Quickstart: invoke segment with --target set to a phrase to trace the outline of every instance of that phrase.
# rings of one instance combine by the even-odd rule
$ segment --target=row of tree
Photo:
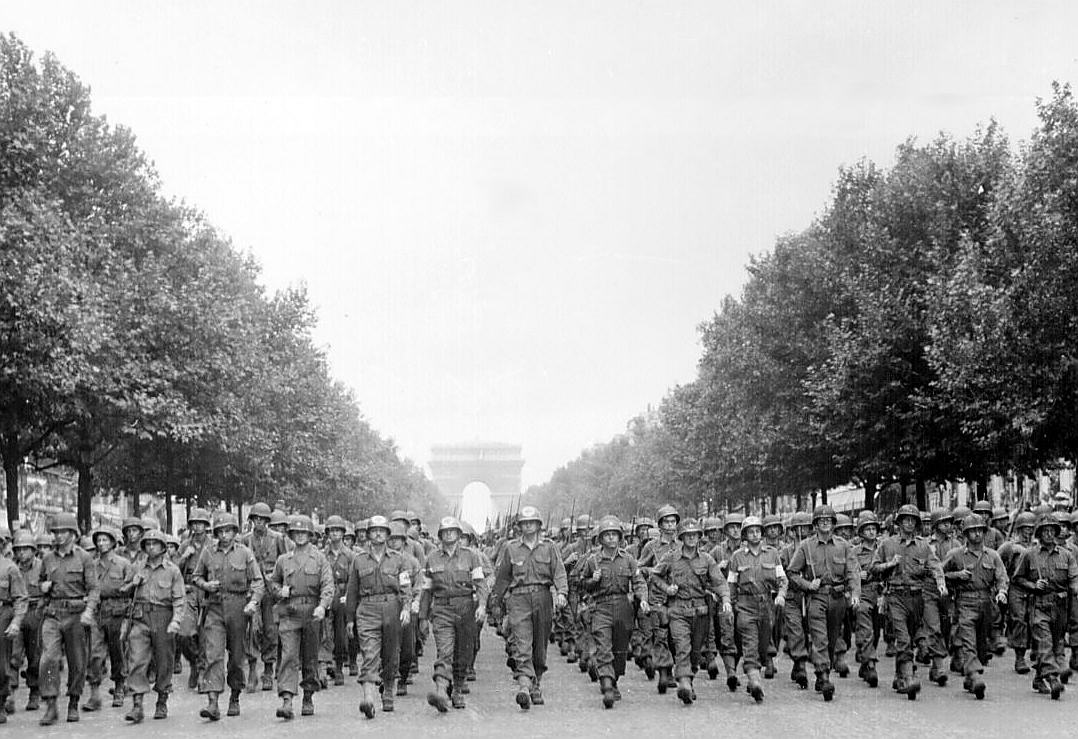
[[[50,54],[37,61],[20,39],[0,36],[0,454],[4,466],[9,523],[18,520],[18,468],[23,463],[67,465],[78,473],[78,516],[88,526],[93,495],[122,489],[134,495],[153,493],[206,505],[268,499],[355,517],[389,499],[428,513],[438,506],[435,487],[364,420],[351,392],[331,377],[324,352],[311,341],[315,315],[302,288],[269,294],[258,284],[259,268],[249,255],[241,254],[194,209],[163,197],[157,175],[130,131],[92,113],[89,90]]]
[[[873,508],[877,491],[888,484],[911,490],[922,507],[928,482],[963,479],[975,483],[982,496],[989,474],[1033,471],[1078,458],[1078,106],[1069,87],[1054,85],[1051,99],[1038,101],[1039,124],[1028,142],[1015,150],[994,122],[962,141],[943,135],[925,146],[910,140],[898,147],[893,167],[882,168],[867,160],[840,170],[833,194],[821,216],[803,232],[780,238],[771,251],[751,260],[742,296],[725,298],[716,314],[701,326],[703,352],[695,381],[672,389],[655,414],[635,420],[626,434],[584,453],[531,493],[542,504],[562,509],[567,503],[629,512],[667,501],[737,505],[745,498],[807,493],[854,480],[866,487],[866,507]]]

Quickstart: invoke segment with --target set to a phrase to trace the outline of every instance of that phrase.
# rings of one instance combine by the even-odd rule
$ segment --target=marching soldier
[[[331,567],[335,584],[335,592],[330,611],[331,619],[327,619],[328,631],[332,638],[332,651],[334,663],[333,676],[334,685],[344,685],[344,667],[349,658],[349,630],[348,625],[355,613],[346,609],[346,593],[351,565],[354,554],[344,543],[346,527],[344,519],[336,515],[331,515],[325,523],[327,544],[323,552]]]
[[[559,609],[567,606],[568,582],[564,563],[555,542],[539,536],[542,520],[536,507],[524,506],[519,513],[520,538],[506,544],[497,563],[494,590],[495,602],[504,606],[510,628],[509,645],[514,665],[514,677],[518,684],[516,699],[519,706],[526,710],[533,704],[542,705],[541,680],[546,670],[547,647],[552,626],[552,605]],[[552,604],[551,587],[557,592]]]
[[[7,723],[7,712],[3,707],[10,694],[10,674],[8,669],[11,664],[12,642],[21,636],[22,623],[27,613],[29,599],[26,585],[20,567],[3,553],[0,553],[0,723]]]
[[[28,599],[26,615],[22,620],[19,634],[14,637],[12,651],[13,679],[17,678],[19,666],[25,663],[25,676],[29,695],[25,710],[30,711],[37,710],[40,706],[39,673],[41,626],[43,614],[43,596],[40,588],[41,572],[41,560],[37,555],[36,537],[29,530],[21,529],[14,534],[12,551],[27,589]]]
[[[57,703],[61,654],[66,655],[68,708],[67,722],[79,721],[79,702],[86,676],[87,630],[93,623],[99,599],[96,567],[91,555],[74,545],[78,530],[75,515],[68,513],[57,513],[52,528],[57,544],[55,551],[46,554],[42,562],[40,589],[47,597],[42,626],[42,651],[39,670],[42,697],[46,700],[46,710],[39,723],[43,726],[55,724],[58,719]]]
[[[858,541],[854,548],[860,572],[861,582],[861,598],[855,613],[856,622],[855,627],[856,659],[860,666],[858,674],[871,688],[878,687],[877,658],[877,648],[880,632],[880,583],[871,568],[878,546],[879,520],[872,511],[863,511],[858,517],[856,527]]]
[[[619,548],[623,540],[620,521],[614,516],[606,516],[598,524],[600,549],[586,557],[581,572],[582,581],[592,609],[591,627],[596,649],[595,659],[604,708],[610,709],[621,698],[617,680],[624,674],[628,646],[634,618],[634,597],[640,605],[641,613],[646,616],[649,611],[646,583],[634,558],[625,549]]]
[[[729,588],[716,561],[707,553],[698,549],[702,531],[696,520],[688,519],[679,524],[678,535],[680,546],[669,550],[651,573],[652,584],[666,593],[670,632],[675,648],[675,677],[678,686],[677,695],[687,706],[694,701],[693,679],[707,637],[710,597],[720,600],[722,613],[732,612]]]
[[[401,626],[398,678],[396,684],[396,696],[407,696],[407,685],[412,683],[411,675],[418,671],[417,657],[415,652],[416,640],[415,626],[418,618],[414,616]],[[388,548],[399,553],[405,562],[413,588],[417,592],[413,601],[418,607],[418,584],[421,578],[421,570],[419,562],[403,548],[407,539],[407,528],[401,521],[390,522],[390,533],[387,543]],[[384,692],[383,694],[383,711],[387,710]],[[355,613],[349,609],[350,614]]]
[[[287,537],[269,528],[272,515],[269,505],[263,502],[255,502],[248,513],[248,520],[252,525],[251,530],[242,537],[242,544],[252,551],[264,578],[268,578],[273,571],[278,558],[289,550],[289,541]],[[259,613],[256,619],[260,628],[256,629],[257,646],[263,666],[262,670],[261,687],[263,691],[272,690],[278,647],[277,624],[273,616],[273,605],[272,598],[263,598],[260,603]],[[256,677],[253,664],[249,666],[248,691],[254,690]]]
[[[993,602],[1007,603],[1008,578],[1003,563],[996,551],[985,547],[984,536],[988,528],[983,518],[973,513],[963,521],[964,546],[950,550],[942,565],[943,572],[953,594],[957,610],[954,639],[965,677],[964,688],[980,700],[984,698],[986,687],[982,677],[992,628],[997,613]]]
[[[145,523],[139,517],[128,517],[123,520],[121,530],[125,543],[118,553],[123,558],[134,564],[141,560],[143,556],[140,542],[145,530]]]
[[[793,662],[790,679],[796,683],[800,689],[807,689],[808,681],[805,665],[810,656],[806,612],[808,594],[800,589],[797,581],[789,576],[791,563],[802,542],[812,535],[812,518],[807,512],[799,511],[791,516],[789,528],[791,535],[791,542],[780,550],[780,558],[789,579],[789,588],[783,616],[785,632],[785,649]]]
[[[1014,670],[1017,674],[1024,675],[1030,673],[1030,667],[1025,655],[1029,647],[1029,614],[1031,593],[1014,580],[1018,563],[1023,553],[1033,545],[1033,535],[1036,518],[1031,512],[1023,512],[1016,515],[1013,528],[1017,538],[1004,543],[998,551],[1010,582],[1008,590],[1008,644],[1015,652]]]
[[[454,706],[463,707],[464,701],[461,689],[466,680],[468,655],[474,651],[473,641],[477,622],[485,619],[488,591],[481,561],[476,551],[460,546],[461,525],[457,519],[448,517],[441,519],[437,534],[440,545],[428,555],[423,570],[419,615],[430,620],[437,653],[434,665],[434,689],[427,697],[428,703],[442,713],[448,710],[448,689],[452,686]]]
[[[709,660],[707,666],[709,679],[715,679],[718,675],[718,660],[721,659],[727,678],[728,691],[734,692],[740,684],[736,671],[738,651],[735,635],[736,631],[735,616],[734,612],[724,613],[712,606],[711,621],[711,629],[708,636]],[[708,551],[718,564],[725,580],[727,576],[728,563],[733,554],[741,548],[741,529],[745,515],[735,512],[728,515],[723,526],[723,541]]]
[[[488,591],[493,589],[495,571],[493,563],[479,545],[478,540],[474,527],[466,521],[461,521],[462,529],[462,545],[474,550],[480,557],[487,583]],[[475,664],[475,659],[480,649],[483,624],[479,623],[477,627],[475,642],[475,648],[466,673],[466,683],[476,681]],[[470,692],[466,684],[462,689],[464,693]]]
[[[123,706],[125,666],[121,630],[130,589],[128,585],[133,574],[132,563],[115,552],[118,538],[112,529],[101,527],[94,531],[92,536],[96,549],[95,563],[101,600],[91,632],[91,648],[88,669],[90,695],[83,707],[83,711],[92,712],[101,708],[100,685],[105,673],[105,664],[108,660],[114,686],[112,707]]]
[[[672,673],[674,663],[670,648],[670,639],[666,592],[659,588],[649,587],[649,614],[644,618],[645,646],[648,653],[645,659],[645,672],[650,680],[652,671],[658,672],[657,692],[664,695],[670,687],[676,687]],[[668,552],[678,546],[677,527],[680,521],[680,515],[672,505],[664,505],[658,509],[656,518],[659,535],[645,543],[638,563],[646,579],[650,577],[651,571]]]
[[[902,505],[895,516],[898,533],[880,543],[872,564],[872,574],[886,582],[885,589],[888,614],[895,638],[896,658],[894,689],[914,701],[921,689],[920,682],[913,677],[914,642],[924,616],[924,592],[926,581],[933,581],[939,595],[946,596],[948,592],[938,557],[929,542],[916,536],[916,530],[921,518],[915,505]]]
[[[194,690],[198,687],[199,675],[205,670],[205,655],[199,630],[205,597],[203,591],[194,584],[194,574],[203,550],[212,543],[207,531],[211,521],[208,511],[202,508],[194,508],[188,519],[188,538],[180,550],[175,562],[180,570],[185,584],[185,599],[178,641],[181,654],[187,658],[190,669],[187,688]]]
[[[769,658],[769,647],[771,632],[771,621],[775,607],[782,607],[785,603],[788,582],[777,549],[762,542],[763,524],[757,516],[748,516],[742,522],[740,538],[744,545],[731,556],[728,565],[728,581],[737,612],[736,622],[743,655],[743,668],[748,682],[747,689],[757,703],[762,702],[764,696],[760,668]]]
[[[815,689],[822,694],[825,701],[832,701],[835,690],[830,675],[832,660],[841,632],[847,605],[857,610],[860,604],[860,575],[852,544],[832,534],[836,517],[832,507],[820,504],[813,512],[814,535],[804,540],[793,555],[788,575],[806,595],[806,613],[816,677]]]
[[[128,618],[127,640],[130,665],[128,685],[132,693],[132,706],[124,720],[138,724],[144,719],[143,698],[150,688],[149,675],[152,664],[155,677],[153,688],[157,694],[154,719],[166,719],[168,714],[167,703],[172,683],[174,659],[176,658],[175,635],[179,633],[184,611],[185,586],[179,568],[166,557],[166,538],[159,530],[149,530],[143,536],[140,543],[146,555],[145,560],[137,566],[128,588],[134,594]]]
[[[360,640],[360,651],[363,660],[360,676],[363,692],[360,709],[369,720],[374,718],[378,682],[382,684],[382,710],[393,712],[395,687],[399,665],[402,627],[411,623],[413,611],[419,612],[418,601],[413,599],[411,566],[399,552],[386,546],[392,528],[385,516],[371,516],[367,530],[368,541],[367,548],[350,560],[345,589],[349,631],[355,624]]]
[[[237,716],[240,712],[239,698],[245,684],[244,673],[246,619],[257,611],[264,592],[264,583],[260,567],[249,549],[237,541],[238,523],[233,513],[222,513],[212,529],[218,541],[203,548],[194,572],[193,583],[206,594],[200,634],[205,652],[206,667],[199,686],[199,692],[207,695],[207,706],[200,710],[200,716],[215,722],[221,717],[217,698],[227,684],[231,691],[227,716]]]
[[[1064,638],[1065,632],[1067,598],[1078,597],[1078,566],[1073,555],[1056,542],[1060,532],[1059,523],[1052,515],[1041,517],[1033,532],[1038,542],[1022,553],[1016,567],[1014,582],[1032,594],[1031,613],[1032,635],[1036,650],[1036,676],[1032,685],[1038,692],[1050,694],[1053,700],[1058,700],[1063,690],[1055,654],[1056,645]]]
[[[313,695],[319,688],[318,659],[322,623],[334,597],[335,588],[332,570],[324,555],[310,542],[313,528],[309,516],[298,515],[292,517],[288,527],[294,544],[293,549],[278,558],[269,581],[269,590],[278,599],[274,609],[281,646],[281,663],[278,678],[278,693],[283,702],[276,712],[277,718],[293,719],[292,699],[301,687],[303,691],[301,715],[305,716],[314,714]]]

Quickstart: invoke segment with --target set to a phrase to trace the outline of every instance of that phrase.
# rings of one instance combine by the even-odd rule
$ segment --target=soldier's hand
[[[1040,578],[1035,582],[1034,586],[1037,591],[1044,591],[1048,589],[1048,582],[1044,578]]]
[[[785,605],[786,600],[784,595],[776,595],[774,602],[775,606],[782,609]]]
[[[4,633],[5,638],[13,639],[19,635],[20,629],[19,623],[11,622]]]
[[[243,610],[246,615],[251,616],[258,612],[258,606],[252,602],[248,602]]]
[[[134,575],[131,582],[136,587],[142,584],[146,579],[144,574],[141,570]]]
[[[902,560],[902,556],[896,553],[892,558],[887,564],[887,568],[893,568],[898,566]]]
[[[557,593],[555,600],[555,604],[558,609],[562,609],[566,608],[568,604],[566,596],[561,593]]]
[[[722,611],[724,614],[728,614],[732,613],[732,605],[729,601],[722,603]]]
[[[860,596],[851,596],[849,602],[851,608],[856,609],[859,607],[860,601]]]
[[[290,591],[291,589],[289,585],[282,585],[278,592],[279,597],[286,598],[290,597]]]
[[[411,619],[411,611],[408,607],[402,610],[400,616],[400,622],[402,626],[406,626],[410,623]]]
[[[726,570],[728,566],[728,561],[724,559],[718,563],[718,567],[722,570]]]
[[[807,589],[811,592],[817,592],[821,586],[821,582],[820,578],[815,578],[807,583]]]
[[[88,627],[93,625],[94,621],[94,616],[92,612],[88,609],[83,611],[80,617],[80,623],[84,626]]]
[[[963,568],[963,569],[953,573],[954,578],[963,581],[967,581],[971,579],[972,573],[967,569]]]
[[[486,608],[482,605],[477,607],[475,616],[477,623],[481,624],[485,621],[486,615]]]
[[[938,588],[940,592],[940,597],[947,597],[949,591],[945,583],[941,583]]]
[[[641,600],[639,609],[641,614],[646,615],[650,614],[650,603],[646,600]]]
[[[41,592],[46,594],[50,592],[53,584],[51,580],[42,580],[39,585]]]
[[[601,581],[603,573],[601,569],[596,569],[592,575],[591,578],[592,581],[597,583]]]
[[[666,587],[666,593],[671,596],[676,594],[678,591],[678,587],[676,584],[672,584]]]
[[[1007,591],[999,591],[997,594],[995,599],[998,603],[1003,604],[1007,603],[1008,599]]]
[[[166,633],[174,635],[180,633],[180,623],[176,621],[170,621],[166,629]]]
[[[211,593],[216,593],[219,589],[220,585],[219,581],[215,580],[206,581],[204,586],[204,590]]]
[[[195,549],[189,544],[184,550],[181,556],[185,558],[191,556],[195,553]]]
[[[313,620],[320,621],[324,619],[326,612],[325,608],[321,604],[313,609],[312,616]]]
[[[342,596],[339,598],[339,602],[341,605],[345,605],[347,601],[347,596]]]

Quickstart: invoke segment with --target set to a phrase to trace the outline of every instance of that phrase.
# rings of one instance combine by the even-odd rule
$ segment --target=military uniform
[[[6,713],[3,707],[10,693],[11,688],[9,680],[10,676],[8,667],[11,663],[12,640],[5,633],[9,628],[21,633],[22,622],[26,615],[29,601],[26,584],[19,566],[5,555],[0,554],[0,705],[1,723],[6,722]]]
[[[1015,671],[1019,674],[1027,674],[1030,670],[1025,654],[1029,647],[1029,615],[1031,594],[1027,589],[1014,581],[1017,565],[1023,553],[1036,543],[1016,539],[1005,543],[997,550],[1010,582],[1008,590],[1007,613],[1007,628],[1008,644],[1015,652]],[[1026,514],[1029,518],[1028,526],[1032,526],[1033,518],[1032,514]]]
[[[272,689],[273,676],[278,653],[278,639],[277,624],[273,614],[273,598],[263,598],[260,603],[260,612],[258,620],[259,627],[255,632],[259,654],[263,663],[262,687],[265,691]],[[242,543],[253,553],[264,578],[268,578],[273,571],[278,558],[289,551],[290,540],[268,527],[262,535],[253,530],[242,536]]]
[[[332,653],[334,665],[334,684],[343,685],[343,672],[345,663],[349,661],[349,630],[348,625],[354,612],[347,609],[345,600],[351,566],[355,554],[341,543],[338,549],[331,541],[326,547],[323,553],[330,566],[335,586],[330,612],[331,617],[327,619],[328,630],[332,641]]]
[[[762,697],[762,689],[759,684],[760,668],[768,660],[774,602],[776,598],[784,603],[788,582],[778,551],[773,547],[762,543],[755,549],[747,543],[733,553],[728,563],[728,581],[737,614],[736,623],[743,656],[743,669],[749,681],[749,689],[758,702]]]
[[[645,658],[645,671],[649,673],[653,670],[659,673],[657,685],[658,692],[664,695],[672,681],[672,672],[674,664],[669,627],[669,618],[666,592],[650,586],[648,594],[650,612],[642,618],[647,654]],[[677,546],[677,539],[667,540],[661,537],[647,541],[638,563],[647,580],[650,576],[650,572],[666,554]]]
[[[875,666],[878,660],[877,649],[880,633],[879,622],[880,616],[879,609],[881,594],[881,584],[870,568],[879,545],[878,540],[869,541],[862,539],[854,547],[854,553],[857,560],[861,579],[861,593],[860,602],[855,615],[855,628],[856,660],[860,666],[858,675],[866,680],[872,688],[877,686],[878,682]]]
[[[647,603],[648,591],[646,582],[634,557],[621,547],[611,552],[601,548],[584,559],[580,580],[587,592],[591,611],[591,634],[596,648],[595,655],[596,670],[601,682],[605,678],[611,679],[610,692],[616,695],[618,678],[624,675],[629,643],[634,621],[634,599]],[[594,579],[598,571],[600,579]]]
[[[100,708],[98,689],[104,677],[106,660],[110,667],[110,677],[114,684],[114,695],[122,700],[126,667],[121,632],[129,597],[130,589],[126,587],[133,575],[134,568],[129,560],[111,550],[106,553],[99,553],[95,559],[96,574],[101,598],[95,622],[91,629],[91,648],[88,669],[88,679],[92,695],[83,710],[92,711]]]
[[[44,598],[40,588],[41,572],[41,558],[34,556],[26,562],[18,561],[18,565],[28,596],[26,615],[21,622],[19,635],[13,640],[12,647],[11,669],[12,691],[16,685],[21,668],[25,664],[25,675],[29,696],[26,710],[36,710],[39,706],[40,695],[39,682],[39,669],[41,630]],[[26,532],[16,533],[15,546],[34,546],[32,533]]]

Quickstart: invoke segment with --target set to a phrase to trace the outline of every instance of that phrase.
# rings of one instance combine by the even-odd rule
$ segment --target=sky
[[[628,419],[658,403],[672,386],[693,380],[701,350],[696,328],[745,282],[748,256],[765,252],[779,235],[806,228],[826,204],[839,168],[867,157],[886,166],[907,136],[926,142],[942,130],[963,138],[994,116],[1017,144],[1036,124],[1035,98],[1050,95],[1050,82],[1078,79],[1078,4],[1070,2],[515,2],[221,2],[11,2],[0,0],[0,30],[14,32],[39,53],[50,49],[92,89],[95,111],[133,130],[160,174],[165,192],[200,208],[237,248],[256,254],[268,289],[304,284],[321,318],[315,338],[327,351],[335,376],[354,388],[366,419],[421,465],[433,444],[480,440],[522,443],[525,485],[540,483],[584,449],[624,431]]]

